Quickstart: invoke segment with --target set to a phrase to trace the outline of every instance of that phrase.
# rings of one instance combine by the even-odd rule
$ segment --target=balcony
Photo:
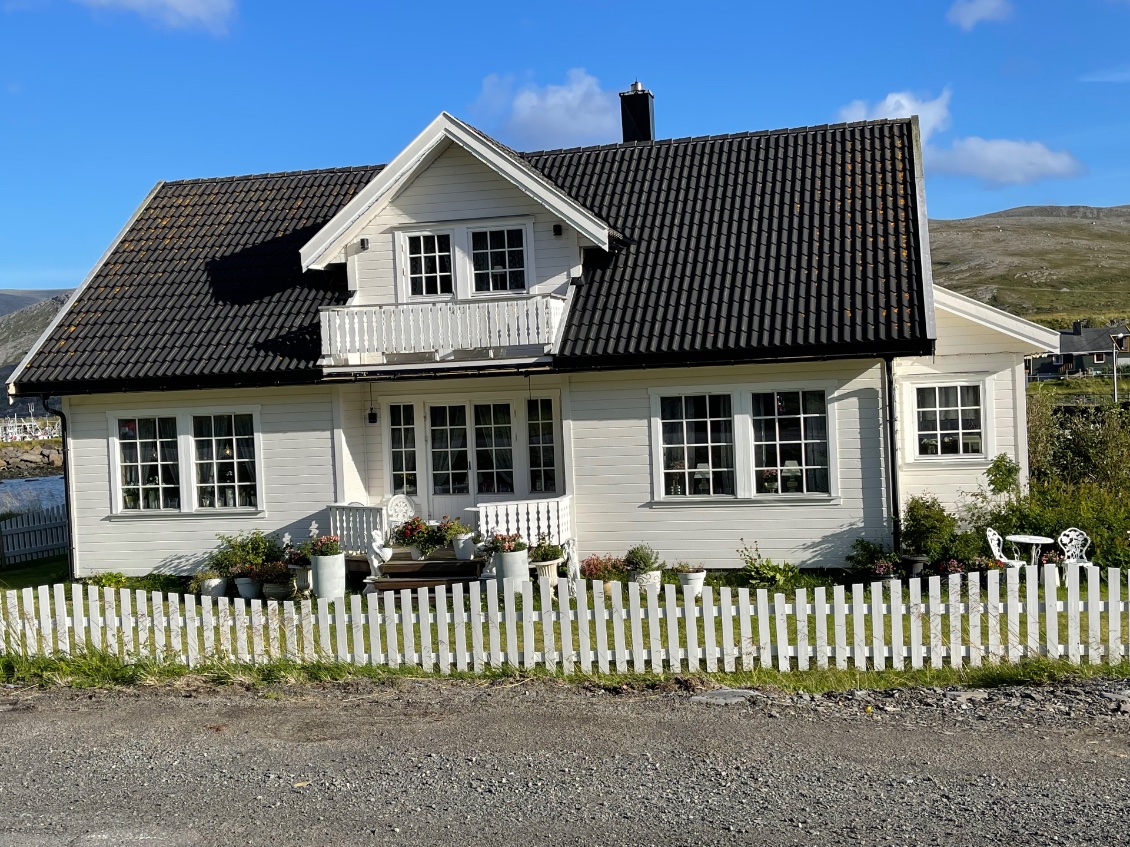
[[[565,312],[565,299],[551,294],[517,298],[495,298],[464,302],[436,302],[409,304],[329,307],[321,310],[322,365],[330,368],[353,366],[498,359],[529,359],[545,355],[556,341],[558,329]]]

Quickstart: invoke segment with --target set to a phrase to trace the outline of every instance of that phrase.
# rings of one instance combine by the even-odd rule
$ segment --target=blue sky
[[[0,0],[0,288],[69,287],[78,284],[157,180],[385,162],[442,110],[453,112],[521,150],[615,141],[619,132],[616,93],[637,78],[655,93],[657,135],[674,137],[796,126],[920,112],[926,141],[928,207],[932,218],[966,217],[1024,204],[1130,204],[1130,0],[823,0],[731,3],[631,2],[486,3],[400,3],[352,0]]]

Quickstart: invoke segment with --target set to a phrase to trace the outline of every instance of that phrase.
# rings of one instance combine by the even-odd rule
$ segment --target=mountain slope
[[[1011,209],[970,219],[930,221],[930,237],[935,283],[1049,326],[1064,328],[1074,319],[1090,318],[1104,324],[1107,319],[1130,317],[1130,206],[1101,208],[1082,206],[1036,206]]]
[[[70,289],[0,289],[0,316],[10,314],[42,301],[59,296],[65,296],[70,293]]]

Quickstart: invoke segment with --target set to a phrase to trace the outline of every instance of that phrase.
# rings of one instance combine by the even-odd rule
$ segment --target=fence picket
[[[1087,601],[1088,625],[1088,641],[1087,648],[1088,664],[1098,664],[1102,652],[1101,629],[1101,618],[1102,602],[1100,586],[1099,569],[1094,566],[1088,566],[1086,570],[1088,581]]]
[[[662,673],[664,669],[664,663],[662,643],[662,627],[659,600],[660,586],[648,586],[647,593],[647,606],[650,664],[651,670],[656,673]]]
[[[611,601],[614,644],[614,657],[617,673],[625,673],[627,669],[627,663],[622,584],[614,581]]]
[[[527,668],[533,667],[536,659],[535,643],[535,629],[534,625],[536,616],[533,606],[533,588],[531,580],[523,580],[522,585],[522,597],[523,601],[521,613],[522,627],[522,667]],[[517,656],[515,656],[515,665],[517,665]]]
[[[1006,573],[1006,599],[1007,655],[1010,662],[1018,661],[1020,654],[1020,619],[1019,596],[1019,581],[1020,571],[1018,567],[1010,567]]]
[[[15,590],[4,591],[5,609],[5,629],[7,648],[9,652],[19,655],[28,655],[26,647],[23,642],[22,637],[23,628],[21,623],[19,607],[19,596]],[[93,586],[89,587],[94,590]]]
[[[835,585],[833,589],[833,610],[835,663],[837,668],[842,670],[847,668],[846,619],[845,592],[843,585]]]
[[[759,658],[761,667],[767,669],[772,668],[772,647],[770,635],[771,626],[770,621],[770,607],[767,589],[756,589],[756,608],[759,638]]]
[[[99,594],[96,586],[88,585],[86,589],[86,596],[89,621],[88,630],[91,648],[101,651],[103,647],[103,636],[102,605],[99,601]]]
[[[169,658],[166,650],[168,634],[165,607],[166,598],[160,591],[152,591],[150,597],[150,604],[153,632],[153,649],[155,657],[159,660]],[[168,600],[172,609],[174,603],[179,609],[179,595],[170,593]],[[177,652],[179,655],[179,631],[178,634],[178,647]]]
[[[400,666],[400,654],[398,645],[397,620],[394,591],[383,592],[385,636],[387,655],[386,663],[394,669]]]
[[[184,598],[184,612],[186,659],[189,667],[195,667],[199,662],[199,649],[200,645],[197,629],[196,596],[188,593]]]
[[[87,649],[87,624],[83,591],[83,586],[78,583],[71,583],[71,628],[75,653],[85,653]],[[0,607],[0,651],[4,648],[4,632],[3,611]]]
[[[1028,565],[1023,567],[1026,597],[1025,605],[1027,640],[1026,655],[1030,657],[1040,656],[1039,623],[1039,578],[1037,566]]]
[[[234,598],[232,616],[234,620],[235,638],[235,653],[238,660],[246,663],[250,658],[248,635],[247,601],[243,598]]]
[[[149,599],[145,591],[138,589],[133,595],[136,614],[137,636],[137,649],[138,655],[145,657],[151,656],[152,644],[151,624],[152,618],[149,606]]]
[[[1080,615],[1079,611],[1080,593],[1080,587],[1079,583],[1080,569],[1078,565],[1066,565],[1067,577],[1067,656],[1069,661],[1074,664],[1078,664],[1080,659]]]
[[[554,634],[554,612],[548,579],[540,578],[538,582],[538,589],[540,593],[541,613],[541,630],[543,642],[543,666],[551,673],[556,671],[557,661],[556,648]],[[563,615],[568,613],[568,606],[561,610]]]
[[[697,672],[700,666],[700,654],[698,644],[698,621],[696,601],[694,590],[690,585],[682,586],[683,601],[681,613],[685,625],[686,653],[685,657],[688,671]],[[598,624],[597,634],[599,639],[600,628]]]
[[[948,651],[949,660],[951,667],[959,667],[963,664],[964,648],[964,642],[962,620],[963,609],[962,592],[962,577],[958,574],[950,574],[948,578],[947,593],[947,613],[949,624]]]
[[[818,669],[826,669],[828,665],[827,611],[826,590],[824,586],[819,586],[814,589],[815,636],[816,664]]]
[[[118,635],[120,623],[116,606],[116,595],[112,588],[106,587],[103,589],[102,602],[103,611],[102,620],[104,630],[106,650],[112,655],[122,656]]]
[[[21,592],[21,612],[20,617],[24,637],[26,654],[33,657],[40,654],[39,631],[40,627],[36,613],[34,593],[31,587],[25,587]]]
[[[856,583],[852,588],[852,601],[851,608],[853,641],[852,646],[853,667],[859,669],[867,669],[867,653],[865,607],[864,586]]]
[[[450,674],[451,660],[449,624],[446,589],[442,584],[435,588],[436,624],[437,628],[436,653],[440,674],[445,675]],[[358,623],[356,632],[359,639],[360,633],[360,626]],[[359,605],[356,614],[359,619]]]
[[[802,588],[795,591],[796,648],[797,660],[797,669],[802,670],[808,670],[810,663],[810,656],[808,622],[808,613],[807,590]]]
[[[581,579],[576,582],[577,625],[578,624],[577,638],[579,661],[582,673],[589,674],[592,670],[592,653],[590,641],[590,625],[591,619],[588,604],[591,590],[603,590],[602,587],[590,590],[590,586],[599,584]]]
[[[402,655],[403,663],[409,665],[417,665],[419,658],[415,648],[415,637],[414,614],[411,589],[404,588],[400,590],[400,616],[402,647]]]
[[[266,604],[267,618],[267,637],[266,642],[268,657],[274,661],[283,657],[280,648],[280,602],[276,600],[268,600]]]
[[[720,611],[722,626],[722,640],[721,649],[723,668],[726,672],[733,672],[735,668],[735,653],[733,623],[733,610],[731,598],[731,591],[729,587],[721,587],[719,591]]]
[[[1108,568],[1107,574],[1108,580],[1108,642],[1106,659],[1108,663],[1115,664],[1120,663],[1122,659],[1121,627],[1120,616],[1122,606],[1121,595],[1121,568]]]
[[[71,651],[70,644],[70,621],[67,611],[67,606],[64,591],[64,587],[61,583],[53,585],[53,609],[55,621],[56,637],[56,648],[62,655],[70,655]]]
[[[250,611],[250,628],[252,644],[252,658],[255,663],[261,663],[265,660],[264,635],[264,620],[262,600],[257,598],[249,601]]]
[[[974,572],[968,575],[968,586],[969,608],[968,620],[969,636],[969,664],[973,667],[980,667],[982,662],[981,614],[982,610],[980,599],[980,573]]]
[[[638,582],[632,581],[627,584],[628,591],[630,628],[632,645],[631,655],[633,671],[639,673],[645,671],[645,647],[643,639],[643,626],[640,599],[640,586]]]
[[[574,671],[574,662],[572,628],[573,617],[570,605],[569,582],[562,578],[558,583],[557,590],[557,596],[560,626],[561,659],[562,669],[566,675],[572,675]]]
[[[519,625],[517,615],[515,599],[515,588],[511,580],[504,580],[503,589],[502,622],[505,632],[505,663],[515,668],[520,668],[520,660],[518,652],[518,637]]]
[[[301,634],[301,655],[304,661],[314,661],[317,655],[314,636],[314,604],[310,598],[304,598],[297,608],[299,619],[298,627]]]
[[[430,673],[434,669],[435,659],[429,597],[429,593],[427,587],[419,587],[416,593],[418,612],[420,639],[420,659],[419,664],[425,671]]]
[[[501,637],[499,614],[498,593],[494,585],[488,585],[486,593],[486,616],[489,640],[490,664],[492,668],[498,668],[502,666]]]
[[[921,579],[916,577],[909,580],[909,606],[908,610],[910,641],[910,660],[911,668],[917,670],[923,668],[923,643],[922,632],[923,609],[921,601]]]
[[[886,667],[886,647],[884,613],[884,598],[883,581],[874,581],[871,585],[871,622],[872,638],[871,655],[872,667],[876,669],[882,669]]]
[[[55,652],[54,623],[52,614],[49,589],[46,585],[37,586],[37,606],[39,618],[40,650],[44,655],[50,655]]]
[[[905,663],[904,630],[904,615],[902,589],[903,585],[901,579],[895,579],[890,582],[891,632],[891,667],[897,670],[903,670]]]
[[[1000,626],[1000,610],[999,571],[987,571],[986,576],[987,604],[987,628],[988,656],[990,663],[998,663],[1001,657]]]
[[[943,664],[943,642],[941,590],[941,580],[939,576],[931,576],[928,581],[929,604],[928,609],[930,660],[930,668],[940,668]]]
[[[348,597],[350,623],[351,621],[351,662],[356,665],[363,664],[367,653],[364,636],[365,624],[362,606],[362,596],[355,594]]]
[[[790,667],[790,647],[788,635],[785,594],[775,592],[773,602],[773,613],[775,620],[775,642],[778,671],[788,671]]]
[[[203,637],[203,655],[205,659],[212,660],[217,657],[215,646],[215,631],[213,609],[213,598],[209,596],[201,596],[201,621]]]
[[[381,634],[381,618],[379,604],[379,593],[364,595],[364,600],[367,619],[369,645],[368,643],[367,661],[369,665],[381,665],[386,664],[383,653]]]
[[[475,672],[481,672],[485,665],[482,625],[482,606],[481,587],[479,582],[475,582],[470,585],[469,598],[469,607],[473,654],[472,659]]]
[[[742,670],[749,671],[754,670],[754,647],[751,622],[751,612],[749,591],[748,587],[738,587],[738,606],[741,661]]]
[[[319,597],[317,601],[318,658],[322,661],[327,661],[332,658],[331,643],[331,629],[329,611],[329,598]]]
[[[702,595],[703,629],[705,662],[706,672],[717,672],[717,652],[715,618],[716,618],[712,586],[704,586]]]

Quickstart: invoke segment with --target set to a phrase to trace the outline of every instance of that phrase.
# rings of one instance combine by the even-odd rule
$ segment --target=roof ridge
[[[864,126],[878,126],[900,124],[908,124],[911,120],[910,116],[905,118],[888,118],[823,124],[697,136],[693,136],[647,141],[617,142],[568,148],[554,148],[518,153],[524,157],[580,153],[638,147],[648,147],[707,142],[732,139],[761,137],[773,135],[793,135],[821,131]]]
[[[383,169],[386,164],[342,166],[316,169],[300,169],[287,171],[258,173],[211,177],[191,178],[176,180],[168,180],[164,182],[165,186],[194,184],[214,182],[225,182],[243,180],[272,179],[285,177],[315,175],[334,173],[350,173],[376,169]]]

